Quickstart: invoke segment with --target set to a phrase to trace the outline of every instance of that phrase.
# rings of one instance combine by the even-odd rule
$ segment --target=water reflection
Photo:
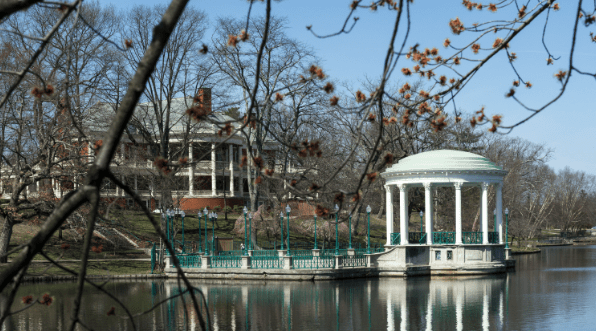
[[[503,326],[506,277],[493,278],[436,280],[424,279],[401,279],[359,280],[336,282],[213,282],[201,281],[193,283],[204,293],[205,301],[200,304],[203,314],[209,306],[211,330],[293,330],[315,329],[334,330],[430,330],[499,329]],[[25,286],[20,294],[39,294],[50,292],[56,300],[51,307],[38,306],[10,318],[3,329],[10,330],[42,330],[49,326],[63,328],[69,323],[74,291],[74,283],[57,284],[37,284]],[[136,320],[140,329],[165,330],[199,330],[199,323],[188,295],[184,295],[184,303],[181,297],[170,301]],[[146,310],[167,297],[179,294],[181,290],[175,281],[141,283],[112,283],[108,285],[109,290],[126,303],[134,314]],[[130,329],[130,324],[118,317],[106,317],[106,312],[116,304],[93,289],[88,288],[89,295],[83,302],[83,321],[90,325],[102,325],[102,329],[115,328],[125,330]],[[116,310],[118,315],[124,315],[119,306]],[[21,303],[15,303],[13,309],[18,309]]]
[[[519,257],[517,272],[489,277],[467,278],[452,278],[366,279],[332,282],[264,282],[194,281],[194,285],[204,293],[205,299],[200,305],[203,315],[208,307],[210,312],[210,330],[499,330],[522,329],[590,329],[596,322],[593,312],[596,307],[593,299],[596,294],[596,272],[593,267],[596,257],[596,249],[592,248],[547,249],[540,255]],[[33,284],[22,287],[17,297],[31,294],[37,297],[48,291],[55,299],[51,307],[39,306],[9,318],[1,330],[30,330],[63,329],[69,325],[75,286],[72,282],[59,284]],[[136,320],[139,330],[200,330],[198,319],[192,307],[189,295],[185,295],[162,305]],[[132,313],[138,313],[149,309],[160,301],[181,291],[176,281],[155,282],[113,282],[105,287],[130,307]],[[132,330],[130,323],[117,317],[105,315],[112,306],[116,306],[116,315],[123,316],[123,311],[112,300],[88,287],[88,293],[83,302],[83,322],[98,329]],[[11,309],[16,310],[23,306],[17,301]]]

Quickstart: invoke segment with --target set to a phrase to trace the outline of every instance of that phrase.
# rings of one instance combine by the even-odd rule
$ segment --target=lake
[[[203,292],[210,312],[211,330],[592,330],[596,329],[596,246],[545,247],[541,254],[517,255],[517,270],[506,274],[480,277],[434,278],[425,277],[404,279],[394,278],[307,282],[248,282],[192,281]],[[63,330],[69,326],[75,291],[75,283],[35,283],[22,286],[12,307],[13,311],[23,308],[20,297],[31,295],[36,298],[48,293],[55,299],[50,306],[37,305],[11,317],[3,325],[2,330]],[[104,288],[125,303],[133,314],[147,311],[166,297],[180,293],[176,282],[170,280],[150,282],[108,282]],[[138,330],[200,330],[187,294],[184,304],[180,297],[163,304],[136,319]],[[82,306],[81,319],[87,326],[96,330],[132,330],[130,322],[122,318],[126,314],[113,300],[87,286]],[[106,315],[115,306],[115,316]]]

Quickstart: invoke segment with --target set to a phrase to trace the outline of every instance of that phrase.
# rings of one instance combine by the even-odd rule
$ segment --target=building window
[[[441,251],[435,251],[435,260],[441,260]]]
[[[447,253],[447,260],[451,260],[453,259],[453,255],[451,250],[448,250]]]

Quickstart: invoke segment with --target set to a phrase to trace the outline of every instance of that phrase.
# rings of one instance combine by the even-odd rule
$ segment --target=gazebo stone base
[[[504,245],[494,244],[485,245],[480,244],[476,245],[403,245],[388,247],[387,252],[371,255],[372,265],[384,270],[408,267],[411,266],[429,266],[431,270],[459,270],[481,268],[481,269],[492,268],[500,269],[504,264],[505,258],[504,249]]]

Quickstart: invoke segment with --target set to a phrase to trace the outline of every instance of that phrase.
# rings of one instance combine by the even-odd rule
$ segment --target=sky
[[[323,35],[338,31],[347,17],[351,0],[306,0],[292,1],[286,0],[272,3],[272,15],[287,18],[286,34],[312,48],[321,60],[319,64],[330,79],[337,83],[344,83],[356,89],[361,88],[367,79],[376,80],[381,74],[394,23],[396,12],[381,8],[375,12],[365,9],[357,9],[358,22],[350,33],[327,39],[317,39],[305,27],[312,24],[312,30]],[[596,108],[593,101],[596,84],[594,79],[574,73],[564,95],[540,114],[513,130],[509,135],[545,145],[554,151],[548,165],[558,171],[567,167],[596,175]],[[542,43],[542,33],[546,18],[540,17],[510,44],[510,51],[517,54],[516,67],[523,79],[532,82],[532,89],[518,88],[515,96],[530,107],[541,106],[560,92],[561,85],[554,77],[555,73],[566,68],[569,62],[568,54],[571,43],[576,5],[562,1],[558,12],[551,11],[544,41],[554,57],[561,57],[552,65],[546,65],[547,54]],[[448,26],[449,20],[458,16],[465,25],[503,17],[505,9],[493,14],[486,10],[469,12],[458,0],[416,1],[410,6],[411,24],[406,48],[418,43],[423,48],[437,47],[444,57],[453,54],[442,46],[444,39],[449,37],[453,46],[464,46],[471,38],[470,34],[453,35]],[[511,98],[505,97],[516,77],[506,58],[505,53],[499,53],[480,70],[456,99],[457,108],[469,114],[486,106],[486,114],[503,114],[503,125],[513,124],[530,114]],[[211,24],[219,17],[246,18],[248,4],[246,0],[191,1],[189,5],[206,13]],[[585,71],[596,71],[596,44],[589,40],[590,29],[580,26],[574,59],[574,63]],[[123,11],[136,5],[168,4],[163,0],[101,0],[101,4],[110,4]],[[262,16],[265,11],[265,3],[255,2],[251,15]],[[479,42],[483,48],[490,48],[495,37],[487,36]],[[406,81],[401,73],[395,73],[392,83],[401,85]],[[413,63],[404,59],[397,67],[413,67]],[[399,41],[403,40],[405,25],[400,26]],[[208,31],[206,43],[211,38]]]

